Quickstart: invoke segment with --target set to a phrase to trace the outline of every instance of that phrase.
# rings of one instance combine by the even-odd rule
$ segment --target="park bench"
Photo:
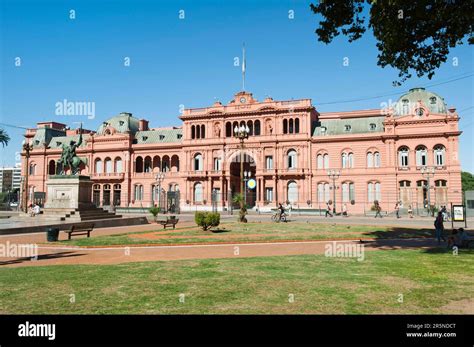
[[[92,232],[94,227],[94,223],[87,223],[83,224],[72,225],[70,229],[69,230],[65,230],[66,233],[68,233],[68,240],[70,240],[73,234],[74,235],[86,235],[87,233],[87,237],[90,237],[90,233]]]
[[[172,217],[167,217],[166,220],[161,220],[157,222],[163,226],[165,230],[167,226],[173,226],[173,229],[175,229],[175,225],[178,223],[179,219],[178,219],[174,216],[170,216]]]

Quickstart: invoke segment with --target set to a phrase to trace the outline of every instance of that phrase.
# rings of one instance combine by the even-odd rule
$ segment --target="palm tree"
[[[0,128],[0,142],[4,148],[7,145],[10,140],[10,138],[8,134],[7,134],[5,130]]]

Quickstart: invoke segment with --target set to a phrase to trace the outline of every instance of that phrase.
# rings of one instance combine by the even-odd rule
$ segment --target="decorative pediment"
[[[114,127],[109,124],[105,127],[100,135],[105,136],[109,136],[114,135],[118,132],[117,131]]]

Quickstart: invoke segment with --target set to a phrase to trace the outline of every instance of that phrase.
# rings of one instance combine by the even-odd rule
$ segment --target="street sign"
[[[249,181],[248,179],[247,186],[250,189],[255,189],[256,185],[256,180],[254,179],[250,179]]]
[[[464,206],[465,205],[452,205],[452,218],[454,222],[463,222],[465,221]]]

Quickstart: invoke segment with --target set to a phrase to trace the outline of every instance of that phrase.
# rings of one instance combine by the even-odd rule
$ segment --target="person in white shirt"
[[[33,213],[35,216],[39,214],[40,214],[40,206],[37,204],[35,204],[33,208]]]

